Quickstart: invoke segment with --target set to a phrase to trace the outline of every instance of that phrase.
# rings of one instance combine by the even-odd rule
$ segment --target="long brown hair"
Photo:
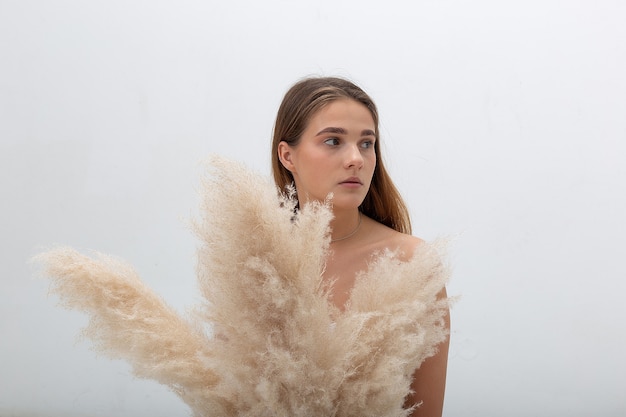
[[[380,150],[379,137],[379,119],[377,109],[373,101],[360,87],[345,79],[332,77],[315,77],[301,80],[291,87],[285,95],[278,111],[274,127],[272,146],[272,167],[275,183],[282,190],[293,181],[292,174],[283,166],[278,157],[278,145],[283,140],[291,146],[297,146],[311,116],[324,106],[335,100],[345,98],[352,99],[366,106],[371,113],[375,126],[376,139],[375,144],[376,164],[370,188],[360,208],[363,214],[400,232],[410,234],[411,230],[410,217],[406,205],[384,166]]]

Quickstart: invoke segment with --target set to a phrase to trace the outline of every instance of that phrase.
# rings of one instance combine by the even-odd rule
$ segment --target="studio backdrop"
[[[272,123],[281,98],[291,84],[307,75],[338,75],[355,81],[373,97],[380,109],[382,156],[409,206],[415,234],[427,240],[452,237],[449,260],[454,272],[447,291],[460,297],[452,309],[451,349],[444,416],[622,416],[626,411],[625,309],[626,253],[626,4],[621,0],[545,0],[291,1],[133,0],[87,1],[0,0],[0,416],[156,417],[189,415],[189,410],[172,392],[152,381],[135,379],[128,364],[97,356],[80,333],[88,317],[59,307],[46,279],[38,278],[28,259],[40,251],[61,244],[115,255],[133,265],[146,283],[182,314],[201,300],[195,284],[195,251],[198,244],[188,225],[199,213],[198,191],[206,157],[219,153],[269,176]]]

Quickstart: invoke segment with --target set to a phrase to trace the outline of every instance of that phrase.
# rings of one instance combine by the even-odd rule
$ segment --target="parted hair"
[[[368,94],[349,80],[335,77],[309,77],[301,80],[292,86],[285,95],[278,111],[274,127],[272,143],[272,169],[275,182],[279,189],[284,190],[293,180],[292,174],[281,163],[278,156],[278,147],[281,140],[292,146],[297,146],[305,129],[311,117],[324,106],[335,100],[348,98],[356,101],[366,106],[371,113],[375,126],[376,139],[375,144],[376,164],[370,188],[360,208],[362,213],[375,220],[402,233],[411,234],[411,225],[409,213],[406,205],[384,166],[380,148],[379,119],[378,112],[375,104]]]

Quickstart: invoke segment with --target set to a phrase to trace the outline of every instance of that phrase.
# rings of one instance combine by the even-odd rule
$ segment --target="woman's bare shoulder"
[[[417,248],[426,243],[424,240],[418,237],[398,232],[395,232],[399,235],[397,238],[398,243],[397,244],[398,254],[399,258],[403,261],[407,261],[412,258]]]
[[[383,250],[387,249],[397,253],[398,257],[403,261],[408,261],[413,255],[418,247],[425,243],[424,240],[418,237],[399,232],[387,226],[370,219],[372,223],[371,226],[371,235],[372,242],[378,246],[378,250]]]

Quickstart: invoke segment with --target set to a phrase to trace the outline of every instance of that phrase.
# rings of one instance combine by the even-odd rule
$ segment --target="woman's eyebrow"
[[[347,134],[347,131],[345,129],[337,127],[326,127],[317,133],[316,136],[317,136],[329,133],[338,134]],[[361,132],[361,136],[376,136],[374,131],[369,129],[366,129]]]
[[[326,127],[316,134],[316,136],[317,136],[328,133],[341,134],[347,134],[347,132],[345,129],[336,127]]]

